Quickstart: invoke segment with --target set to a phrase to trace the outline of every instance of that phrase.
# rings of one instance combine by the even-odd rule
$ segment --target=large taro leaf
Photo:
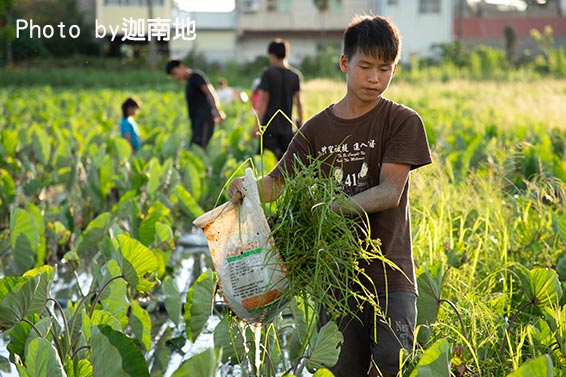
[[[34,338],[29,344],[27,348],[25,367],[21,368],[30,376],[47,376],[51,377],[66,376],[63,366],[56,349],[54,347],[51,342],[43,338]]]
[[[149,163],[149,173],[148,171],[149,178],[147,186],[147,191],[150,197],[153,199],[156,192],[159,187],[160,183],[166,181],[165,176],[170,173],[170,171],[172,168],[172,159],[167,159],[161,166],[157,158],[152,158]]]
[[[7,277],[0,279],[0,329],[6,329],[12,327],[23,319],[26,315],[31,313],[30,310],[34,297],[36,291],[39,284],[39,276],[33,278],[27,277]]]
[[[47,300],[50,296],[50,293],[54,278],[55,270],[53,266],[45,265],[39,268],[27,271],[23,276],[25,277],[27,276],[32,277],[39,276],[39,282],[32,301],[30,305],[29,311],[35,313],[41,313],[44,309],[46,305]]]
[[[335,365],[338,359],[343,341],[343,336],[334,322],[327,322],[319,331],[317,335],[313,336],[311,342],[312,346],[310,354],[307,360],[307,368],[312,368],[316,369],[326,367],[331,367]]]
[[[127,314],[130,309],[130,301],[128,297],[127,286],[127,282],[123,279],[116,279],[108,284],[107,283],[111,278],[122,274],[121,269],[116,260],[109,260],[101,269],[102,274],[99,278],[98,284],[100,287],[106,285],[101,298],[102,305],[105,311],[111,314],[119,321],[120,325],[125,329],[128,325],[128,321]]]
[[[123,376],[136,377],[150,376],[149,373],[147,363],[143,355],[132,339],[128,338],[123,332],[113,330],[110,326],[100,325],[92,328],[91,333],[91,342],[93,373],[93,377]]]
[[[185,307],[184,319],[185,321],[187,338],[193,343],[197,337],[201,332],[210,316],[212,312],[213,306],[214,294],[217,282],[216,274],[212,270],[208,269],[201,274],[193,284],[187,293]]]
[[[144,292],[148,292],[155,284],[154,277],[159,267],[158,262],[152,251],[136,240],[125,234],[120,234],[117,238],[119,244],[119,248],[116,259],[121,269],[123,275],[128,284],[134,287],[139,291]]]
[[[150,316],[148,312],[139,305],[136,301],[132,301],[131,305],[131,309],[129,312],[129,323],[132,330],[135,336],[143,347],[146,352],[150,350],[151,342],[151,333],[152,325]]]
[[[439,261],[429,268],[421,270],[417,275],[417,285],[419,290],[419,294],[417,298],[417,325],[423,325],[420,329],[418,335],[419,342],[424,343],[430,338],[431,334],[430,330],[427,326],[436,322],[441,300],[441,293],[444,275],[442,265]]]
[[[197,377],[215,377],[216,375],[220,357],[219,352],[213,348],[209,348],[204,351],[184,361],[172,375],[172,377],[199,376]]]
[[[77,244],[76,251],[81,259],[85,259],[87,264],[99,250],[98,244],[106,235],[111,224],[111,215],[109,212],[105,212],[93,219],[79,237]]]
[[[45,167],[48,163],[50,158],[51,152],[50,138],[44,128],[37,125],[35,125],[29,130],[30,136],[30,140],[32,140],[32,148],[35,158]]]
[[[435,342],[432,346],[425,351],[415,368],[410,375],[410,377],[425,377],[450,376],[450,346],[448,340],[443,337]]]
[[[550,305],[558,303],[562,296],[562,290],[557,273],[553,270],[541,268],[535,268],[528,270],[522,266],[518,266],[519,275],[529,301],[531,302],[540,309]]]
[[[165,306],[167,313],[169,319],[177,326],[179,325],[181,316],[181,295],[174,279],[169,276],[166,276],[163,282],[162,287],[163,292],[165,296]]]
[[[194,216],[196,218],[203,214],[204,210],[200,207],[196,200],[194,196],[181,185],[176,185],[171,192],[170,199],[173,204],[179,206],[184,213],[190,216]]]
[[[16,266],[16,273],[22,274],[29,269],[43,265],[45,256],[45,230],[43,218],[39,209],[32,205],[28,205],[27,209],[17,208],[12,215],[11,220],[11,244]]]
[[[215,347],[222,349],[222,362],[227,362],[229,361],[233,364],[239,364],[244,358],[246,350],[244,345],[245,341],[240,328],[237,324],[237,321],[232,321],[229,316],[224,316],[215,328],[213,336]]]
[[[507,375],[507,377],[553,377],[553,364],[550,356],[546,355],[542,355],[534,359],[529,360],[522,364],[518,369]]]

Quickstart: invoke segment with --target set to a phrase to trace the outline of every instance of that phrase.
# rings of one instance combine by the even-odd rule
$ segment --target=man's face
[[[187,78],[187,70],[186,66],[182,65],[179,65],[171,70],[170,72],[170,76],[171,76],[176,80],[181,82],[186,80]]]
[[[395,72],[396,67],[396,63],[382,61],[381,59],[358,51],[348,60],[343,54],[340,59],[340,68],[347,76],[348,91],[353,95],[363,102],[372,102],[378,100],[381,95],[388,87]]]

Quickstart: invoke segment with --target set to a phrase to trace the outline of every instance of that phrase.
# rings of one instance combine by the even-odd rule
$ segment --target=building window
[[[424,13],[440,13],[440,0],[419,0],[419,13],[423,14]]]
[[[267,11],[271,12],[288,13],[291,11],[291,0],[267,0]]]

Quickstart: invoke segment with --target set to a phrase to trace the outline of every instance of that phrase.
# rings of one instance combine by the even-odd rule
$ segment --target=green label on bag
[[[260,247],[255,249],[244,252],[243,251],[240,255],[229,257],[228,256],[227,261],[230,262],[236,261],[252,255],[261,253],[263,249],[263,248]]]

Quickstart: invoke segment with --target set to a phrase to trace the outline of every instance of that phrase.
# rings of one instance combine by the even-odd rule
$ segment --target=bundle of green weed
[[[268,217],[275,244],[275,248],[280,255],[289,281],[289,287],[283,299],[295,297],[309,298],[317,308],[321,306],[325,307],[333,320],[344,314],[354,315],[355,306],[359,306],[366,302],[378,308],[376,295],[370,279],[360,265],[360,261],[384,260],[379,248],[379,240],[370,240],[367,216],[349,217],[332,211],[332,203],[348,206],[348,197],[339,187],[337,182],[332,178],[323,176],[321,168],[323,162],[312,159],[308,165],[297,161],[293,176],[285,176],[285,187],[276,203],[276,211]]]

